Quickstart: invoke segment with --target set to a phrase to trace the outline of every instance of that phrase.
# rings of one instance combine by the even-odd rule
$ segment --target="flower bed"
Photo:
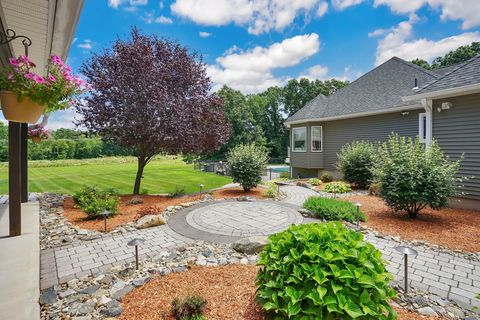
[[[137,196],[129,195],[121,196],[119,201],[118,212],[116,215],[108,219],[107,224],[107,231],[111,231],[116,228],[138,219],[142,215],[138,213],[147,211],[151,214],[160,214],[168,207],[196,201],[200,200],[204,196],[209,194],[206,193],[201,195],[195,195],[175,197],[174,198],[162,195],[141,195]],[[63,207],[63,214],[69,222],[78,227],[84,229],[100,231],[104,231],[104,223],[103,219],[88,219],[86,214],[81,210],[74,207],[73,199],[69,197],[65,199]],[[242,188],[226,188],[213,191],[212,196],[213,199],[234,198],[247,196],[259,199],[265,199],[264,190],[260,188],[253,189],[248,192],[244,192]],[[144,203],[136,204],[130,204],[135,196]]]
[[[354,203],[358,202],[362,204],[362,211],[367,215],[367,221],[361,224],[376,230],[381,233],[400,237],[407,240],[420,240],[428,243],[446,247],[451,250],[459,250],[471,252],[480,252],[480,238],[478,235],[478,227],[480,224],[480,212],[478,211],[450,208],[435,211],[428,208],[421,212],[416,219],[412,219],[403,213],[395,213],[385,205],[381,198],[372,196],[353,196],[345,199]]]

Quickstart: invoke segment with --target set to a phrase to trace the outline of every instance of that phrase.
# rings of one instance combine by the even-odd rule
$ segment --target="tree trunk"
[[[411,205],[413,206],[409,207],[407,211],[408,213],[409,218],[415,219],[418,215],[418,213],[420,209],[417,205]]]
[[[140,192],[141,178],[142,180],[144,168],[146,164],[146,162],[144,158],[143,157],[139,157],[138,160],[137,172],[135,180],[134,188],[133,193],[134,195],[138,195]]]

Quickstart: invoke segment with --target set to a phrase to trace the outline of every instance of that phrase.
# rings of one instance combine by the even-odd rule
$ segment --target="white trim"
[[[418,94],[409,96],[402,97],[402,101],[410,101],[424,99],[426,98],[431,99],[438,99],[461,95],[465,95],[477,93],[480,93],[480,83],[475,84],[463,86],[454,88],[450,88],[446,89],[423,93]]]
[[[308,131],[306,126],[302,126],[304,127],[298,127],[292,128],[292,134],[291,143],[292,141],[291,148],[291,152],[296,153],[303,153],[307,152],[308,144]],[[295,130],[299,130],[301,129],[305,130],[305,149],[303,150],[295,150],[294,137],[295,136],[294,132]]]
[[[311,126],[310,129],[310,151],[313,153],[319,153],[323,152],[323,126]],[[314,150],[313,141],[314,143],[313,134],[313,129],[315,128],[320,128],[320,150]]]
[[[429,148],[431,144],[433,136],[433,131],[432,110],[432,100],[422,99],[421,102],[426,112],[425,111],[426,119],[426,139],[425,144],[426,142],[426,147]]]
[[[330,117],[320,118],[310,118],[285,122],[287,128],[294,124],[310,122],[321,122],[337,120],[353,118],[357,118],[359,117],[376,115],[392,113],[411,110],[422,109],[423,107],[421,103],[419,103],[405,106],[379,110],[375,111],[371,111],[348,114]]]

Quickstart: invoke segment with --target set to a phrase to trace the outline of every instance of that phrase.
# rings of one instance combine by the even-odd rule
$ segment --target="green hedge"
[[[29,160],[52,160],[75,159],[85,159],[109,156],[124,156],[133,155],[131,151],[114,144],[102,141],[101,139],[95,138],[86,138],[82,139],[52,139],[36,144],[29,142],[28,147],[28,156]],[[0,140],[0,162],[8,161],[8,140]]]
[[[320,218],[327,220],[340,221],[342,220],[350,222],[355,222],[357,219],[357,209],[355,205],[349,202],[339,200],[320,197],[313,196],[308,198],[303,205],[304,208],[309,210],[313,212]],[[360,211],[359,215],[358,220],[365,221],[365,214]]]

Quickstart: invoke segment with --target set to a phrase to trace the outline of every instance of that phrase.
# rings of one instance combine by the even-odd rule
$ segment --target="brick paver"
[[[313,190],[304,187],[292,186],[282,186],[281,189],[282,192],[285,193],[285,198],[281,201],[283,202],[299,206],[302,206],[306,199],[311,196],[318,196],[319,194]]]

